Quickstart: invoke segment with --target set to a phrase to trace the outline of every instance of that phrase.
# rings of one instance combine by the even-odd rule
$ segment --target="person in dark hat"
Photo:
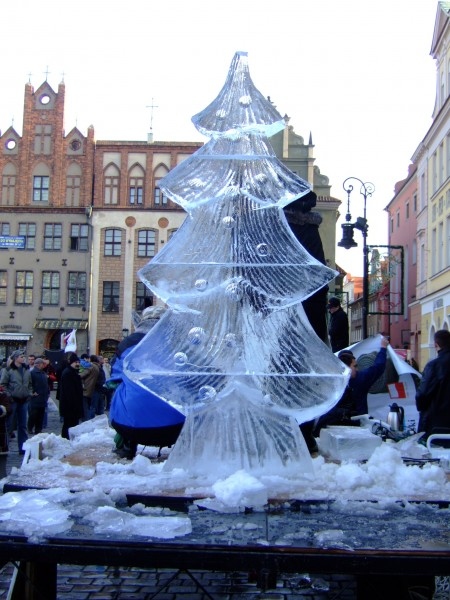
[[[11,362],[10,367],[4,370],[1,376],[0,385],[4,386],[11,397],[12,401],[11,406],[12,410],[8,418],[8,430],[11,435],[12,429],[12,425],[16,417],[17,420],[17,429],[18,449],[20,454],[24,454],[23,445],[28,438],[27,431],[28,403],[29,398],[33,392],[31,377],[31,373],[25,364],[25,355],[24,350],[16,350],[10,356]]]
[[[309,193],[295,200],[284,208],[284,214],[292,232],[296,238],[307,252],[314,258],[326,266],[326,261],[322,242],[319,231],[320,226],[322,222],[322,218],[319,212],[310,210],[316,206],[317,196],[312,190]],[[304,309],[307,317],[317,336],[326,343],[328,343],[328,339],[326,313],[326,306],[328,290],[328,286],[326,284],[302,303]]]
[[[330,342],[332,350],[335,353],[345,348],[349,345],[349,327],[347,313],[342,309],[340,300],[336,297],[330,297],[327,307],[330,314],[329,331]]]
[[[82,382],[79,374],[80,360],[78,356],[74,353],[68,353],[67,360],[68,365],[62,373],[59,385],[60,392],[59,405],[59,411],[63,421],[61,436],[69,440],[69,428],[77,426],[83,418],[83,391]]]

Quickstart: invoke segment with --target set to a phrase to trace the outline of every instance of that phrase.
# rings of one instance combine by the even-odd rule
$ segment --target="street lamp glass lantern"
[[[343,236],[341,241],[337,245],[346,249],[357,247],[358,245],[353,238],[354,230],[354,225],[350,223],[342,223]]]

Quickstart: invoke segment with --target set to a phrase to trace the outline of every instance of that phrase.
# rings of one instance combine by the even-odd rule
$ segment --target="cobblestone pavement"
[[[60,564],[58,568],[57,587],[57,600],[141,600],[153,598],[160,600],[201,600],[209,598],[216,600],[357,600],[355,577],[348,575],[333,575],[283,574],[279,577],[275,588],[263,592],[250,578],[248,573],[235,573],[200,571],[177,571],[166,569],[149,569],[122,567],[108,567],[91,565],[83,566]],[[0,566],[0,600],[7,599],[15,567],[11,562]],[[13,467],[21,467],[23,456],[18,454],[17,439],[11,441],[6,467],[8,475]],[[46,431],[60,435],[61,427],[58,413],[49,413]],[[380,589],[380,600],[385,597]],[[41,597],[37,594],[33,597],[37,600]]]

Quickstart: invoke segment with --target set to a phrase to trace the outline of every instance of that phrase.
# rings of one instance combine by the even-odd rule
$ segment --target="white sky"
[[[273,100],[282,115],[288,114],[296,132],[307,140],[312,131],[317,167],[330,178],[333,196],[346,200],[341,183],[350,175],[375,184],[376,192],[368,202],[369,244],[387,243],[387,219],[384,209],[392,198],[395,182],[406,177],[411,156],[429,128],[435,97],[435,64],[429,55],[437,7],[437,0],[396,1],[330,0],[283,0],[265,5],[249,0],[174,0],[170,3],[140,0],[128,4],[118,0],[63,2],[59,0],[18,0],[0,3],[3,51],[0,70],[3,94],[0,109],[0,129],[3,133],[12,123],[21,134],[24,85],[29,79],[36,90],[45,79],[48,66],[48,81],[55,91],[64,74],[66,89],[65,129],[67,134],[76,124],[85,135],[88,125],[94,125],[96,139],[145,140],[150,127],[152,98],[154,102],[153,132],[156,141],[207,141],[193,126],[190,118],[214,100],[224,83],[235,50],[248,51],[251,76],[258,90]],[[337,250],[337,262],[356,276],[362,273],[362,237],[355,231],[358,250]],[[363,214],[363,199],[354,189],[351,211],[354,219]]]

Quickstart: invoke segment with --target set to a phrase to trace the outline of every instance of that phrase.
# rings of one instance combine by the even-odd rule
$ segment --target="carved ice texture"
[[[160,183],[161,190],[188,211],[187,219],[169,242],[138,274],[143,282],[169,306],[169,310],[131,353],[125,363],[126,374],[139,384],[181,410],[187,417],[183,430],[165,465],[166,469],[183,468],[193,475],[217,478],[229,475],[240,469],[256,474],[302,473],[311,471],[311,461],[298,424],[313,419],[329,410],[340,398],[347,382],[349,370],[314,333],[300,303],[335,277],[336,273],[310,256],[293,236],[281,207],[310,191],[310,185],[284,166],[276,157],[267,138],[284,127],[284,121],[274,107],[254,86],[249,74],[247,54],[240,52],[234,56],[225,85],[219,95],[205,110],[192,118],[196,128],[211,139],[201,149],[170,172]]]

